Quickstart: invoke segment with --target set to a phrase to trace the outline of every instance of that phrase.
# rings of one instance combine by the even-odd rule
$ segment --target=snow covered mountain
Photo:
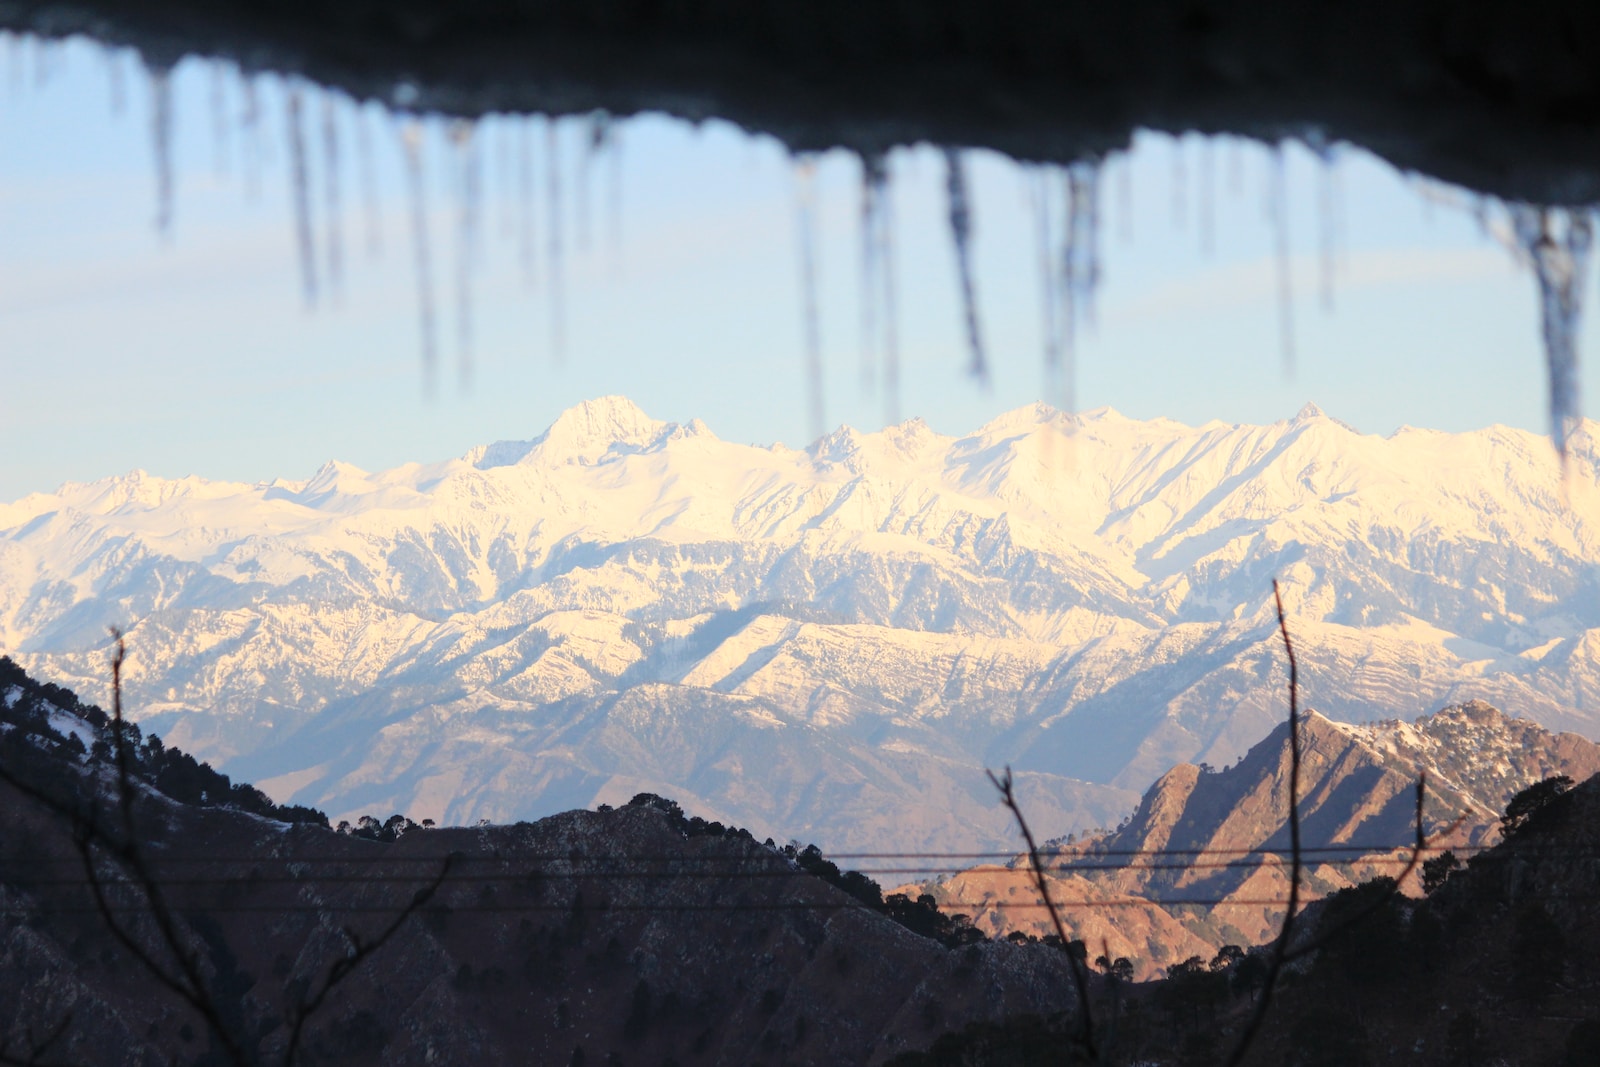
[[[1574,435],[1565,483],[1546,438],[1502,427],[1455,435],[1406,428],[1386,438],[1360,435],[1312,407],[1270,427],[1137,422],[1106,409],[1072,417],[1039,405],[1009,413],[961,439],[939,435],[917,419],[870,435],[843,428],[805,450],[724,443],[700,423],[663,424],[615,396],[576,406],[533,441],[496,443],[450,461],[373,473],[331,462],[306,481],[249,485],[131,474],[0,504],[0,651],[90,697],[106,689],[106,625],[129,628],[129,707],[146,726],[275,796],[344,814],[393,811],[451,821],[521,818],[651,790],[710,817],[840,847],[1003,847],[1011,835],[980,768],[1011,763],[1046,834],[1115,821],[1156,777],[1181,760],[1226,763],[1268,732],[1284,711],[1284,673],[1269,614],[1271,577],[1284,581],[1310,703],[1337,720],[1407,717],[1475,698],[1554,727],[1600,737],[1600,435],[1589,421]]]

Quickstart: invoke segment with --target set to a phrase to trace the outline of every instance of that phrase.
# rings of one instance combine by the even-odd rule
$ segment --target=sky
[[[826,425],[877,429],[892,417],[921,416],[943,433],[963,433],[1016,406],[1063,396],[1044,374],[1038,192],[1059,226],[1061,180],[986,153],[971,154],[974,277],[991,381],[970,377],[941,155],[928,147],[890,158],[901,390],[895,403],[884,394],[877,346],[864,343],[858,161],[840,152],[817,158],[807,180],[779,144],[729,127],[642,116],[615,124],[613,147],[592,155],[589,122],[489,119],[471,131],[428,120],[418,126],[420,197],[413,195],[401,122],[375,108],[300,86],[315,299],[309,299],[300,260],[286,84],[269,77],[255,82],[257,122],[235,72],[188,60],[171,75],[170,224],[162,227],[155,89],[133,57],[81,43],[51,50],[11,38],[0,44],[0,501],[131,470],[247,481],[307,477],[330,458],[373,470],[458,455],[483,442],[534,437],[568,406],[603,394],[625,393],[656,419],[702,419],[725,440],[802,446],[814,435],[806,389],[800,205],[810,203]],[[1542,432],[1548,427],[1535,286],[1457,194],[1446,204],[1369,154],[1342,147],[1330,169],[1298,145],[1284,151],[1289,256],[1281,262],[1271,217],[1272,153],[1255,143],[1143,135],[1100,176],[1102,284],[1076,346],[1073,398],[1080,409],[1109,406],[1136,418],[1262,423],[1290,417],[1308,400],[1364,432],[1386,434],[1405,424],[1457,431],[1501,422]],[[437,369],[424,370],[416,234],[421,221],[436,322]],[[1281,339],[1279,262],[1291,277],[1292,370]],[[522,197],[522,145],[531,149],[533,198]],[[480,195],[463,196],[473,155]]]

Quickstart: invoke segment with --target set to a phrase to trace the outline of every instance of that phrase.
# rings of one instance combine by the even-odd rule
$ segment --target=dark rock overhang
[[[1531,0],[1518,4],[1462,0],[1061,0],[302,0],[0,0],[0,27],[57,38],[78,33],[137,49],[158,68],[190,55],[233,60],[246,70],[301,76],[351,95],[404,109],[470,117],[488,113],[662,112],[692,121],[719,117],[803,151],[841,147],[869,155],[914,142],[994,150],[1020,160],[1064,162],[1122,148],[1139,128],[1356,143],[1401,167],[1503,198],[1555,205],[1600,201],[1600,5],[1579,0]]]

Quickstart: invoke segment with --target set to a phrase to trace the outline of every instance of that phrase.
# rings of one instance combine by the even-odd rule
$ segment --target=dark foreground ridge
[[[108,769],[111,763],[115,733],[111,719],[100,707],[82,702],[75,693],[55,684],[36,682],[8,657],[0,656],[0,739],[0,752],[19,755],[34,747],[56,757],[62,774],[82,761]],[[230,778],[175,747],[166,747],[158,736],[143,737],[138,725],[129,721],[122,725],[133,779],[167,798],[188,805],[206,807],[223,806],[279,822],[329,825],[325,813],[304,805],[278,805],[253,785],[232,783]]]
[[[927,0],[901,4],[824,0],[693,0],[664,4],[633,0],[326,0],[318,4],[272,0],[0,0],[0,27],[55,37],[78,33],[137,48],[155,70],[192,55],[234,59],[246,70],[296,75],[397,108],[475,117],[491,113],[663,112],[694,121],[718,117],[778,138],[796,151],[843,147],[868,155],[914,143],[994,149],[1020,160],[1066,162],[1124,147],[1136,128],[1355,142],[1400,166],[1508,199],[1573,205],[1600,199],[1600,8],[1583,0],[1533,0],[1512,6],[1481,0],[1362,0],[1334,5],[1312,0],[1063,0]]]
[[[782,848],[682,814],[672,802],[645,794],[624,809],[569,813],[515,826],[427,829],[393,819],[369,833],[329,831],[325,822],[279,821],[231,805],[179,803],[140,778],[133,815],[139,872],[123,852],[112,764],[72,738],[89,713],[64,690],[40,687],[11,667],[6,687],[0,794],[0,1060],[63,1063],[872,1063],[928,1044],[947,1027],[1053,1010],[1067,976],[1063,955],[1047,946],[991,943],[930,909],[882,894],[868,878],[838,870],[814,849]],[[191,961],[215,1020],[151,978],[138,954],[181,973],[183,962],[173,944]],[[356,952],[361,965],[319,1001],[314,995]],[[82,847],[84,824],[106,834],[106,844]]]
[[[517,826],[427,829],[398,816],[338,833],[321,821],[250,811],[255,791],[235,784],[182,801],[160,790],[161,767],[131,776],[131,810],[121,803],[114,730],[63,689],[36,684],[5,660],[0,710],[0,1063],[67,1064],[839,1064],[963,1065],[1068,1062],[1076,1031],[1068,955],[1093,968],[1087,988],[1102,1064],[1225,1063],[1264,989],[1265,954],[1234,944],[1169,966],[1162,981],[1131,983],[1132,963],[1085,946],[984,940],[969,927],[831,864],[816,849],[757,842],[746,832],[685,815],[674,801],[643,793],[619,810],[576,811]],[[1242,1064],[1595,1064],[1600,1044],[1600,781],[1556,776],[1518,791],[1506,805],[1502,843],[1470,855],[1433,854],[1422,867],[1423,899],[1401,896],[1386,877],[1339,891],[1305,911],[1267,1022]]]

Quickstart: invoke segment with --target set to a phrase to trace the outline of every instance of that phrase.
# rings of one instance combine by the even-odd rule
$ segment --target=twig
[[[1269,1010],[1280,974],[1289,957],[1288,951],[1297,913],[1303,860],[1301,846],[1298,796],[1301,765],[1301,750],[1297,660],[1287,624],[1279,583],[1273,579],[1273,591],[1279,629],[1285,648],[1289,666],[1289,726],[1290,760],[1288,791],[1289,825],[1291,844],[1291,877],[1287,907],[1268,967],[1261,996],[1234,1049],[1226,1061],[1227,1067],[1237,1067],[1248,1052]]]
[[[363,961],[375,953],[394,937],[405,923],[431,900],[448,875],[457,855],[452,852],[446,856],[439,872],[429,884],[416,891],[410,903],[371,941],[364,941],[347,925],[342,931],[350,948],[345,956],[335,960],[315,994],[303,998],[292,1010],[294,1021],[283,1059],[284,1067],[293,1067],[298,1055],[306,1021],[320,1008],[331,991],[357,969]]]
[[[1030,867],[1037,887],[1067,957],[1074,982],[1079,1010],[1079,1032],[1077,1038],[1089,1063],[1099,1062],[1088,985],[1088,976],[1083,962],[1073,953],[1059,909],[1052,899],[1038,847],[1015,795],[1013,775],[1009,765],[999,777],[986,769],[986,774],[1001,796],[1003,804],[1012,812],[1028,848]]]
[[[79,848],[98,908],[113,933],[137,956],[148,971],[198,1012],[230,1061],[245,1067],[253,1061],[236,1035],[231,1033],[202,975],[197,954],[185,947],[176,925],[173,909],[168,905],[158,882],[151,874],[140,851],[134,814],[135,786],[129,760],[127,729],[122,710],[122,669],[126,656],[125,636],[118,627],[110,627],[116,646],[112,661],[113,685],[113,737],[115,749],[119,806],[123,838],[119,845],[104,833],[99,834],[101,847],[106,848],[132,873],[149,906],[148,913],[166,947],[176,962],[181,979],[167,973],[114,921],[92,861],[92,835],[80,839]]]
[[[237,1065],[251,1063],[242,1046],[229,1030],[214,1000],[210,996],[196,959],[183,946],[172,913],[138,850],[133,808],[134,785],[128,759],[126,725],[122,717],[121,670],[126,656],[123,634],[113,626],[111,632],[117,643],[113,658],[113,741],[116,751],[118,802],[123,824],[122,840],[101,825],[93,799],[81,809],[67,799],[59,799],[0,765],[0,780],[68,822],[73,843],[82,863],[95,908],[115,940],[158,982],[199,1014],[228,1058]],[[146,900],[144,911],[153,919],[164,944],[177,962],[176,973],[163,964],[115,917],[118,910],[110,900],[96,862],[97,850],[132,872],[134,884]]]
[[[119,829],[116,833],[102,822],[94,799],[80,806],[69,797],[57,797],[0,763],[0,781],[67,822],[96,911],[111,934],[157,984],[171,992],[201,1017],[226,1059],[240,1067],[250,1067],[260,1059],[252,1045],[228,1024],[201,968],[199,954],[186,948],[174,911],[140,850],[135,807],[137,789],[126,724],[122,712],[122,669],[127,655],[123,633],[112,627],[115,646],[112,662],[113,699],[112,734],[115,752]],[[431,900],[451,870],[457,854],[448,855],[437,874],[372,940],[363,939],[347,926],[343,931],[348,947],[344,956],[334,961],[313,995],[302,996],[289,1012],[295,1020],[282,1062],[289,1067],[296,1061],[307,1022],[322,1007],[331,991],[397,934],[404,924]],[[143,896],[144,904],[134,910],[152,921],[172,964],[162,962],[130,924],[117,919],[118,911],[129,910],[110,899],[111,881],[100,870],[106,860],[121,868],[127,877],[113,880]],[[41,1044],[32,1044],[24,1059],[0,1043],[0,1064],[33,1067],[58,1067],[42,1057],[71,1024],[70,1012]]]
[[[1287,956],[1287,960],[1293,961],[1316,951],[1347,930],[1362,921],[1400,895],[1406,878],[1412,874],[1420,863],[1423,852],[1430,847],[1423,829],[1423,810],[1426,791],[1426,771],[1419,776],[1415,789],[1415,841],[1409,858],[1389,890],[1355,910],[1337,925],[1319,932],[1316,936],[1295,947]],[[1436,836],[1448,836],[1463,822],[1466,816],[1461,815]]]

